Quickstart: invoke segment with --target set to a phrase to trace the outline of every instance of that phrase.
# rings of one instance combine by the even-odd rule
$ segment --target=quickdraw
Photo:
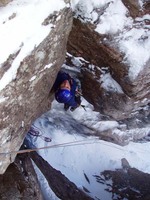
[[[43,136],[44,135],[40,134],[40,130],[41,129],[37,130],[38,128],[33,125],[32,125],[29,131],[28,132],[30,135],[40,137],[42,139],[47,142],[51,142],[53,140],[49,137]]]

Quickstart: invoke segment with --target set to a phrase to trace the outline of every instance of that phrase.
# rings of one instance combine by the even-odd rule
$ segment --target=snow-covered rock
[[[0,41],[1,45],[0,68],[0,111],[1,115],[0,122],[0,129],[1,133],[0,138],[0,152],[8,152],[18,150],[22,144],[25,134],[30,126],[31,122],[45,112],[49,106],[49,102],[48,95],[55,79],[56,75],[64,61],[65,57],[67,40],[72,24],[72,11],[65,2],[61,0],[49,1],[45,0],[38,1],[34,0],[30,1],[21,1],[14,0],[5,6],[0,8]],[[10,162],[14,162],[15,154],[9,155],[2,154],[1,157],[0,173],[3,173]]]

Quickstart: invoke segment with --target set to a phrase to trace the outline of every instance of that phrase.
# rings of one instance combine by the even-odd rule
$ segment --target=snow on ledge
[[[124,34],[124,39],[119,41],[119,47],[121,51],[125,52],[125,59],[124,57],[125,62],[129,63],[130,65],[129,72],[129,76],[131,79],[135,79],[146,64],[150,58],[150,53],[149,49],[150,45],[150,35],[148,30],[134,28]]]

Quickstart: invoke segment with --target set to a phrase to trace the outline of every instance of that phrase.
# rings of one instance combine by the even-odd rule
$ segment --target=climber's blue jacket
[[[74,107],[74,108],[78,106],[78,104],[75,99],[75,97],[77,85],[76,81],[68,74],[64,72],[60,71],[57,76],[57,77],[53,86],[53,90],[56,92],[59,88],[62,83],[66,80],[68,80],[70,84],[71,88],[70,92],[71,92],[72,97],[67,103],[68,106]]]

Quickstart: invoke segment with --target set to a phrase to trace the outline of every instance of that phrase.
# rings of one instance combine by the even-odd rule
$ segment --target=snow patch
[[[100,82],[101,82],[101,86],[106,90],[111,92],[124,93],[120,85],[114,80],[110,74],[111,73],[108,73],[101,75]]]
[[[32,81],[36,79],[36,78],[35,74],[29,81],[31,82]]]
[[[95,30],[100,33],[103,34],[113,34],[118,33],[118,32],[123,30],[125,26],[131,26],[132,22],[132,19],[127,17],[126,18],[127,11],[126,7],[124,5],[121,0],[117,0],[115,1],[111,1],[109,5],[102,16],[100,17],[100,21],[97,26]]]
[[[8,97],[4,97],[0,96],[0,103],[2,103],[10,98]]]
[[[51,63],[47,65],[43,68],[45,69],[48,69],[52,67],[53,65],[53,63]]]
[[[135,79],[138,75],[141,70],[142,70],[146,63],[150,58],[149,48],[150,44],[150,35],[148,30],[142,29],[133,28],[129,31],[123,33],[125,34],[120,38],[119,45],[119,47],[122,52],[126,52],[124,60],[125,60],[125,62],[129,63],[130,66],[129,71],[129,75],[131,79]]]

